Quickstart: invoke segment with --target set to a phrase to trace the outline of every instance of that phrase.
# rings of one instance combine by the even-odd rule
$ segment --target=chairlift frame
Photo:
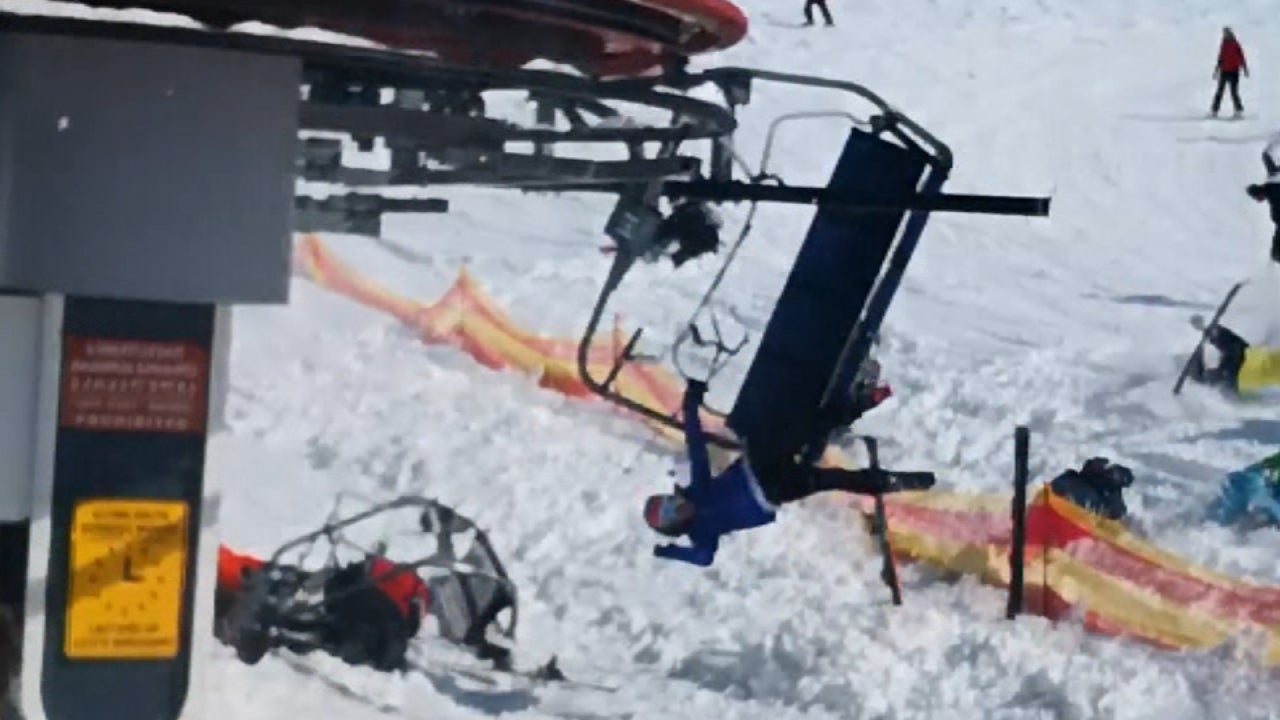
[[[863,213],[915,211],[1028,216],[1047,216],[1050,203],[1048,198],[983,195],[918,194],[902,197],[847,198],[820,187],[796,187],[764,184],[771,177],[764,172],[778,127],[784,120],[810,116],[806,112],[776,119],[768,131],[761,171],[745,182],[732,179],[734,161],[731,134],[714,139],[712,174],[709,178],[658,181],[646,189],[650,198],[664,197],[715,202],[769,202],[809,205],[842,212]],[[931,173],[944,177],[953,167],[953,154],[948,146],[906,114],[894,108],[880,96],[859,83],[732,66],[669,79],[669,83],[686,90],[705,83],[715,84],[722,92],[732,112],[750,100],[752,82],[760,81],[833,90],[852,95],[871,104],[877,111],[866,124],[878,135],[888,133],[908,148],[925,154]],[[579,344],[577,356],[579,379],[595,394],[655,422],[679,430],[680,420],[673,414],[627,397],[613,385],[623,368],[635,359],[635,350],[644,328],[635,330],[603,380],[594,376],[589,366],[590,350],[609,300],[637,261],[653,257],[653,248],[626,242],[620,242]],[[875,332],[914,247],[897,248],[885,264],[892,278],[877,285],[863,310],[876,309],[881,317],[865,317]],[[707,432],[709,442],[728,450],[741,450],[741,441],[721,433]],[[558,190],[619,190],[616,186],[561,185]],[[814,113],[841,115],[855,119],[846,113]]]
[[[452,522],[463,521],[459,531],[474,532],[474,542],[480,543],[495,566],[496,574],[439,562],[434,555],[410,562],[392,562],[392,567],[371,577],[362,585],[347,588],[314,601],[297,601],[287,596],[285,605],[278,602],[279,584],[285,581],[286,556],[296,553],[302,557],[308,556],[322,540],[329,542],[329,552],[325,562],[326,568],[335,563],[337,547],[347,546],[363,553],[370,551],[341,536],[342,531],[388,512],[405,509],[418,509],[419,523],[425,513],[445,507],[436,500],[414,495],[407,495],[373,504],[363,510],[344,517],[335,517],[345,496],[339,495],[326,521],[320,528],[296,537],[280,545],[247,582],[245,611],[254,619],[249,632],[267,634],[283,617],[298,622],[318,622],[325,611],[325,605],[338,601],[367,587],[407,572],[416,573],[419,569],[430,568],[468,575],[484,577],[502,586],[512,597],[510,621],[505,625],[495,622],[501,636],[513,641],[518,622],[518,592],[516,586],[507,575],[485,532],[473,522],[448,508]]]

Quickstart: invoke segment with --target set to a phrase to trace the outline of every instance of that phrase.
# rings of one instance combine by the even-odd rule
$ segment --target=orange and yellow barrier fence
[[[1147,543],[1118,524],[1089,513],[1041,488],[1028,507],[1025,575],[1027,604],[1031,610],[1058,620],[1077,613],[1091,631],[1134,638],[1170,649],[1204,650],[1232,640],[1257,638],[1257,657],[1268,665],[1280,664],[1280,587],[1252,584],[1205,569]],[[343,264],[314,236],[301,236],[295,249],[297,270],[318,284],[362,304],[385,312],[417,330],[424,342],[454,344],[491,369],[513,369],[537,375],[540,386],[583,398],[591,394],[577,376],[577,341],[541,336],[519,327],[488,298],[464,268],[447,292],[433,302],[425,303],[398,296]],[[938,491],[895,495],[885,502],[895,554],[1003,586],[1009,582],[1010,504],[1008,496]],[[678,408],[683,387],[678,378],[659,364],[629,364],[618,374],[617,385],[628,396],[672,413]],[[592,345],[588,362],[594,374],[606,375],[626,340],[616,318],[611,336]],[[654,426],[676,440],[668,428]],[[825,462],[841,462],[830,455]]]
[[[403,298],[367,279],[337,259],[315,236],[305,235],[295,245],[295,265],[300,272],[318,284],[369,307],[384,311],[417,330],[424,342],[454,345],[492,369],[513,369],[538,376],[539,385],[577,398],[593,395],[577,374],[577,341],[546,337],[520,328],[487,297],[464,267],[442,297],[428,304]],[[679,406],[682,389],[678,379],[661,365],[629,363],[621,371],[614,382],[619,391],[636,400],[673,413]],[[609,339],[597,340],[589,349],[588,366],[596,378],[608,374],[627,340],[616,320]]]
[[[1142,540],[1119,523],[1093,515],[1042,487],[1029,504],[1024,572],[1025,594],[1028,610],[1058,620],[1077,614],[1090,631],[1129,637],[1170,649],[1206,650],[1231,640],[1256,642],[1251,655],[1268,665],[1280,664],[1280,587],[1254,584],[1208,570]],[[1011,536],[1010,502],[1008,496],[933,492],[898,495],[885,502],[894,553],[960,573],[975,575],[994,585],[1008,585]]]

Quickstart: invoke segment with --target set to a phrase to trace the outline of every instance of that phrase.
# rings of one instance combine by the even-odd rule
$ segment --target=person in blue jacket
[[[712,564],[722,536],[772,523],[780,506],[825,491],[839,491],[863,494],[879,494],[903,490],[925,490],[936,482],[932,472],[892,472],[877,468],[856,469],[802,467],[792,458],[753,458],[749,448],[718,476],[712,477],[706,443],[698,412],[707,384],[697,380],[689,380],[682,403],[683,424],[692,480],[687,488],[674,487],[674,493],[651,495],[644,505],[644,518],[650,528],[668,537],[688,536],[691,545],[664,544],[655,546],[653,555],[706,567]],[[832,417],[844,420],[860,415],[867,407],[856,407],[860,393],[855,390],[849,398],[856,406],[841,408]],[[878,403],[883,393],[869,395]]]
[[[1280,525],[1280,452],[1244,468],[1228,473],[1223,482],[1219,495],[1211,505],[1208,512],[1209,519],[1223,525],[1235,524],[1252,515],[1271,525]]]

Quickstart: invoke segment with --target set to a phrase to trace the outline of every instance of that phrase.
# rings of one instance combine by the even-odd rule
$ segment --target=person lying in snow
[[[1209,519],[1219,524],[1226,525],[1237,523],[1248,515],[1253,515],[1272,525],[1280,525],[1280,451],[1242,469],[1228,473],[1222,484],[1219,495],[1211,505],[1208,512]]]
[[[426,585],[413,570],[399,570],[391,560],[375,554],[329,572],[307,572],[285,566],[275,568],[303,589],[314,591],[322,600],[323,614],[296,618],[277,618],[277,626],[247,642],[241,617],[237,617],[237,605],[245,600],[249,580],[265,566],[260,559],[219,546],[218,587],[215,596],[215,637],[236,648],[243,661],[255,663],[269,648],[278,645],[302,654],[322,648],[352,665],[368,665],[382,672],[405,669],[408,642],[420,629],[422,617],[430,607],[431,597]]]
[[[1122,491],[1133,483],[1134,477],[1130,469],[1122,465],[1112,463],[1105,457],[1096,457],[1088,459],[1079,471],[1069,469],[1050,482],[1051,490],[1057,495],[1093,513],[1112,520],[1122,520],[1128,512],[1122,496]]]
[[[1237,395],[1251,394],[1271,388],[1280,390],[1280,349],[1263,348],[1252,346],[1235,332],[1219,324],[1207,329],[1206,333],[1208,342],[1218,354],[1217,362],[1211,366],[1206,361],[1203,348],[1194,356],[1188,378],[1194,381],[1225,390]],[[1198,328],[1204,327],[1202,318],[1194,318],[1194,322]]]
[[[683,398],[682,409],[691,480],[687,489],[676,486],[671,494],[654,494],[645,501],[643,516],[650,529],[669,537],[688,536],[691,545],[664,544],[655,546],[653,555],[706,567],[712,564],[722,536],[774,522],[778,507],[828,490],[864,494],[880,494],[904,490],[923,490],[933,486],[935,478],[932,472],[892,472],[877,468],[855,469],[802,467],[792,458],[765,458],[753,456],[749,447],[719,475],[712,477],[705,438],[698,411],[706,391],[706,383],[690,379]],[[825,420],[849,423],[887,398],[889,390],[877,382],[857,381],[851,389],[845,405],[835,408]]]

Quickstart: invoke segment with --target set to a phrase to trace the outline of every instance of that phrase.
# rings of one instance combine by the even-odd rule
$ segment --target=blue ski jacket
[[[1211,520],[1224,525],[1237,523],[1249,515],[1257,515],[1272,525],[1280,525],[1280,452],[1242,469],[1228,473],[1223,482],[1219,495],[1209,508],[1208,515]]]
[[[704,567],[712,565],[722,535],[769,524],[776,519],[776,507],[767,500],[744,455],[736,460],[718,476],[712,477],[705,435],[700,420],[698,411],[706,384],[691,380],[682,400],[683,426],[690,465],[691,484],[682,493],[694,506],[692,526],[687,535],[692,545],[665,544],[654,547],[654,556],[677,560]]]

